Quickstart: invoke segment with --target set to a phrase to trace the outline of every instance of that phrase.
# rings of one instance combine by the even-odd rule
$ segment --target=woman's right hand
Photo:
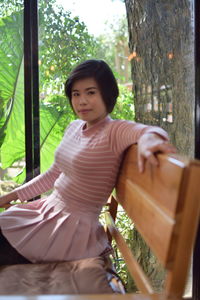
[[[13,191],[5,195],[1,196],[0,197],[0,207],[6,204],[12,202],[10,201],[14,201],[18,199],[17,192]]]

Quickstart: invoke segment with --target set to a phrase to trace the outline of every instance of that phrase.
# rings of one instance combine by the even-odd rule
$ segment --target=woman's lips
[[[85,109],[83,110],[79,110],[79,113],[84,114],[86,114],[92,110],[88,109]]]

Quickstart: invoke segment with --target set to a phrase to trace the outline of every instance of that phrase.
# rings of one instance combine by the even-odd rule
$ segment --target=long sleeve
[[[19,199],[23,201],[25,201],[33,198],[53,188],[55,180],[58,178],[61,173],[60,169],[59,169],[55,163],[53,163],[51,167],[44,173],[39,175],[23,185],[17,188],[16,191]]]
[[[164,140],[168,140],[168,135],[166,131],[159,127],[155,126],[150,126],[139,123],[136,123],[131,121],[127,121],[119,120],[117,123],[116,121],[113,127],[112,127],[110,139],[111,145],[111,147],[116,154],[120,154],[121,153],[127,148],[131,145],[137,143],[140,137],[145,133],[155,133],[162,137]]]
[[[62,172],[59,167],[55,160],[54,162],[50,168],[44,173],[39,175],[28,182],[24,184],[18,188],[16,190],[18,197],[21,201],[25,201],[33,198],[39,195],[52,189],[56,180]],[[67,126],[65,130],[65,134],[63,135],[68,135],[68,130],[73,122]],[[57,152],[59,147],[58,147],[55,153]]]

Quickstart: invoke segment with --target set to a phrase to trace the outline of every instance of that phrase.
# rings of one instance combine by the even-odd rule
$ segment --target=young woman
[[[111,249],[103,228],[98,219],[102,207],[106,202],[115,185],[118,170],[124,150],[132,144],[138,143],[138,170],[143,171],[146,159],[153,164],[157,164],[156,151],[165,153],[174,152],[174,147],[169,144],[167,133],[160,128],[123,120],[112,120],[108,114],[113,110],[118,96],[118,87],[112,71],[104,61],[98,60],[89,60],[80,64],[73,70],[65,84],[65,92],[75,113],[79,119],[71,123],[66,130],[63,139],[56,151],[54,163],[47,171],[8,194],[0,197],[1,205],[17,199],[23,201],[28,200],[53,188],[51,195],[29,203],[14,205],[6,211],[0,214],[1,239],[0,244],[0,264],[23,262],[33,262],[66,261],[98,256],[103,255]],[[8,256],[13,258],[12,262],[6,259],[8,251],[13,254]]]

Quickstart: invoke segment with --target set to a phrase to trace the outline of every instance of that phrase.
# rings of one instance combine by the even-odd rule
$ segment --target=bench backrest
[[[153,252],[159,260],[166,270],[166,280],[163,295],[174,297],[179,297],[183,295],[189,265],[200,213],[200,162],[196,160],[181,159],[176,156],[158,154],[159,163],[159,167],[154,167],[148,164],[146,164],[144,173],[139,173],[137,162],[137,146],[133,145],[128,150],[125,156],[119,175],[116,187],[116,194],[117,200],[122,206],[134,223],[135,226]],[[126,261],[130,272],[133,276],[136,284],[141,291],[145,293],[153,293],[153,289],[148,279],[135,259],[109,217],[107,215],[108,226],[109,230],[113,235]]]

